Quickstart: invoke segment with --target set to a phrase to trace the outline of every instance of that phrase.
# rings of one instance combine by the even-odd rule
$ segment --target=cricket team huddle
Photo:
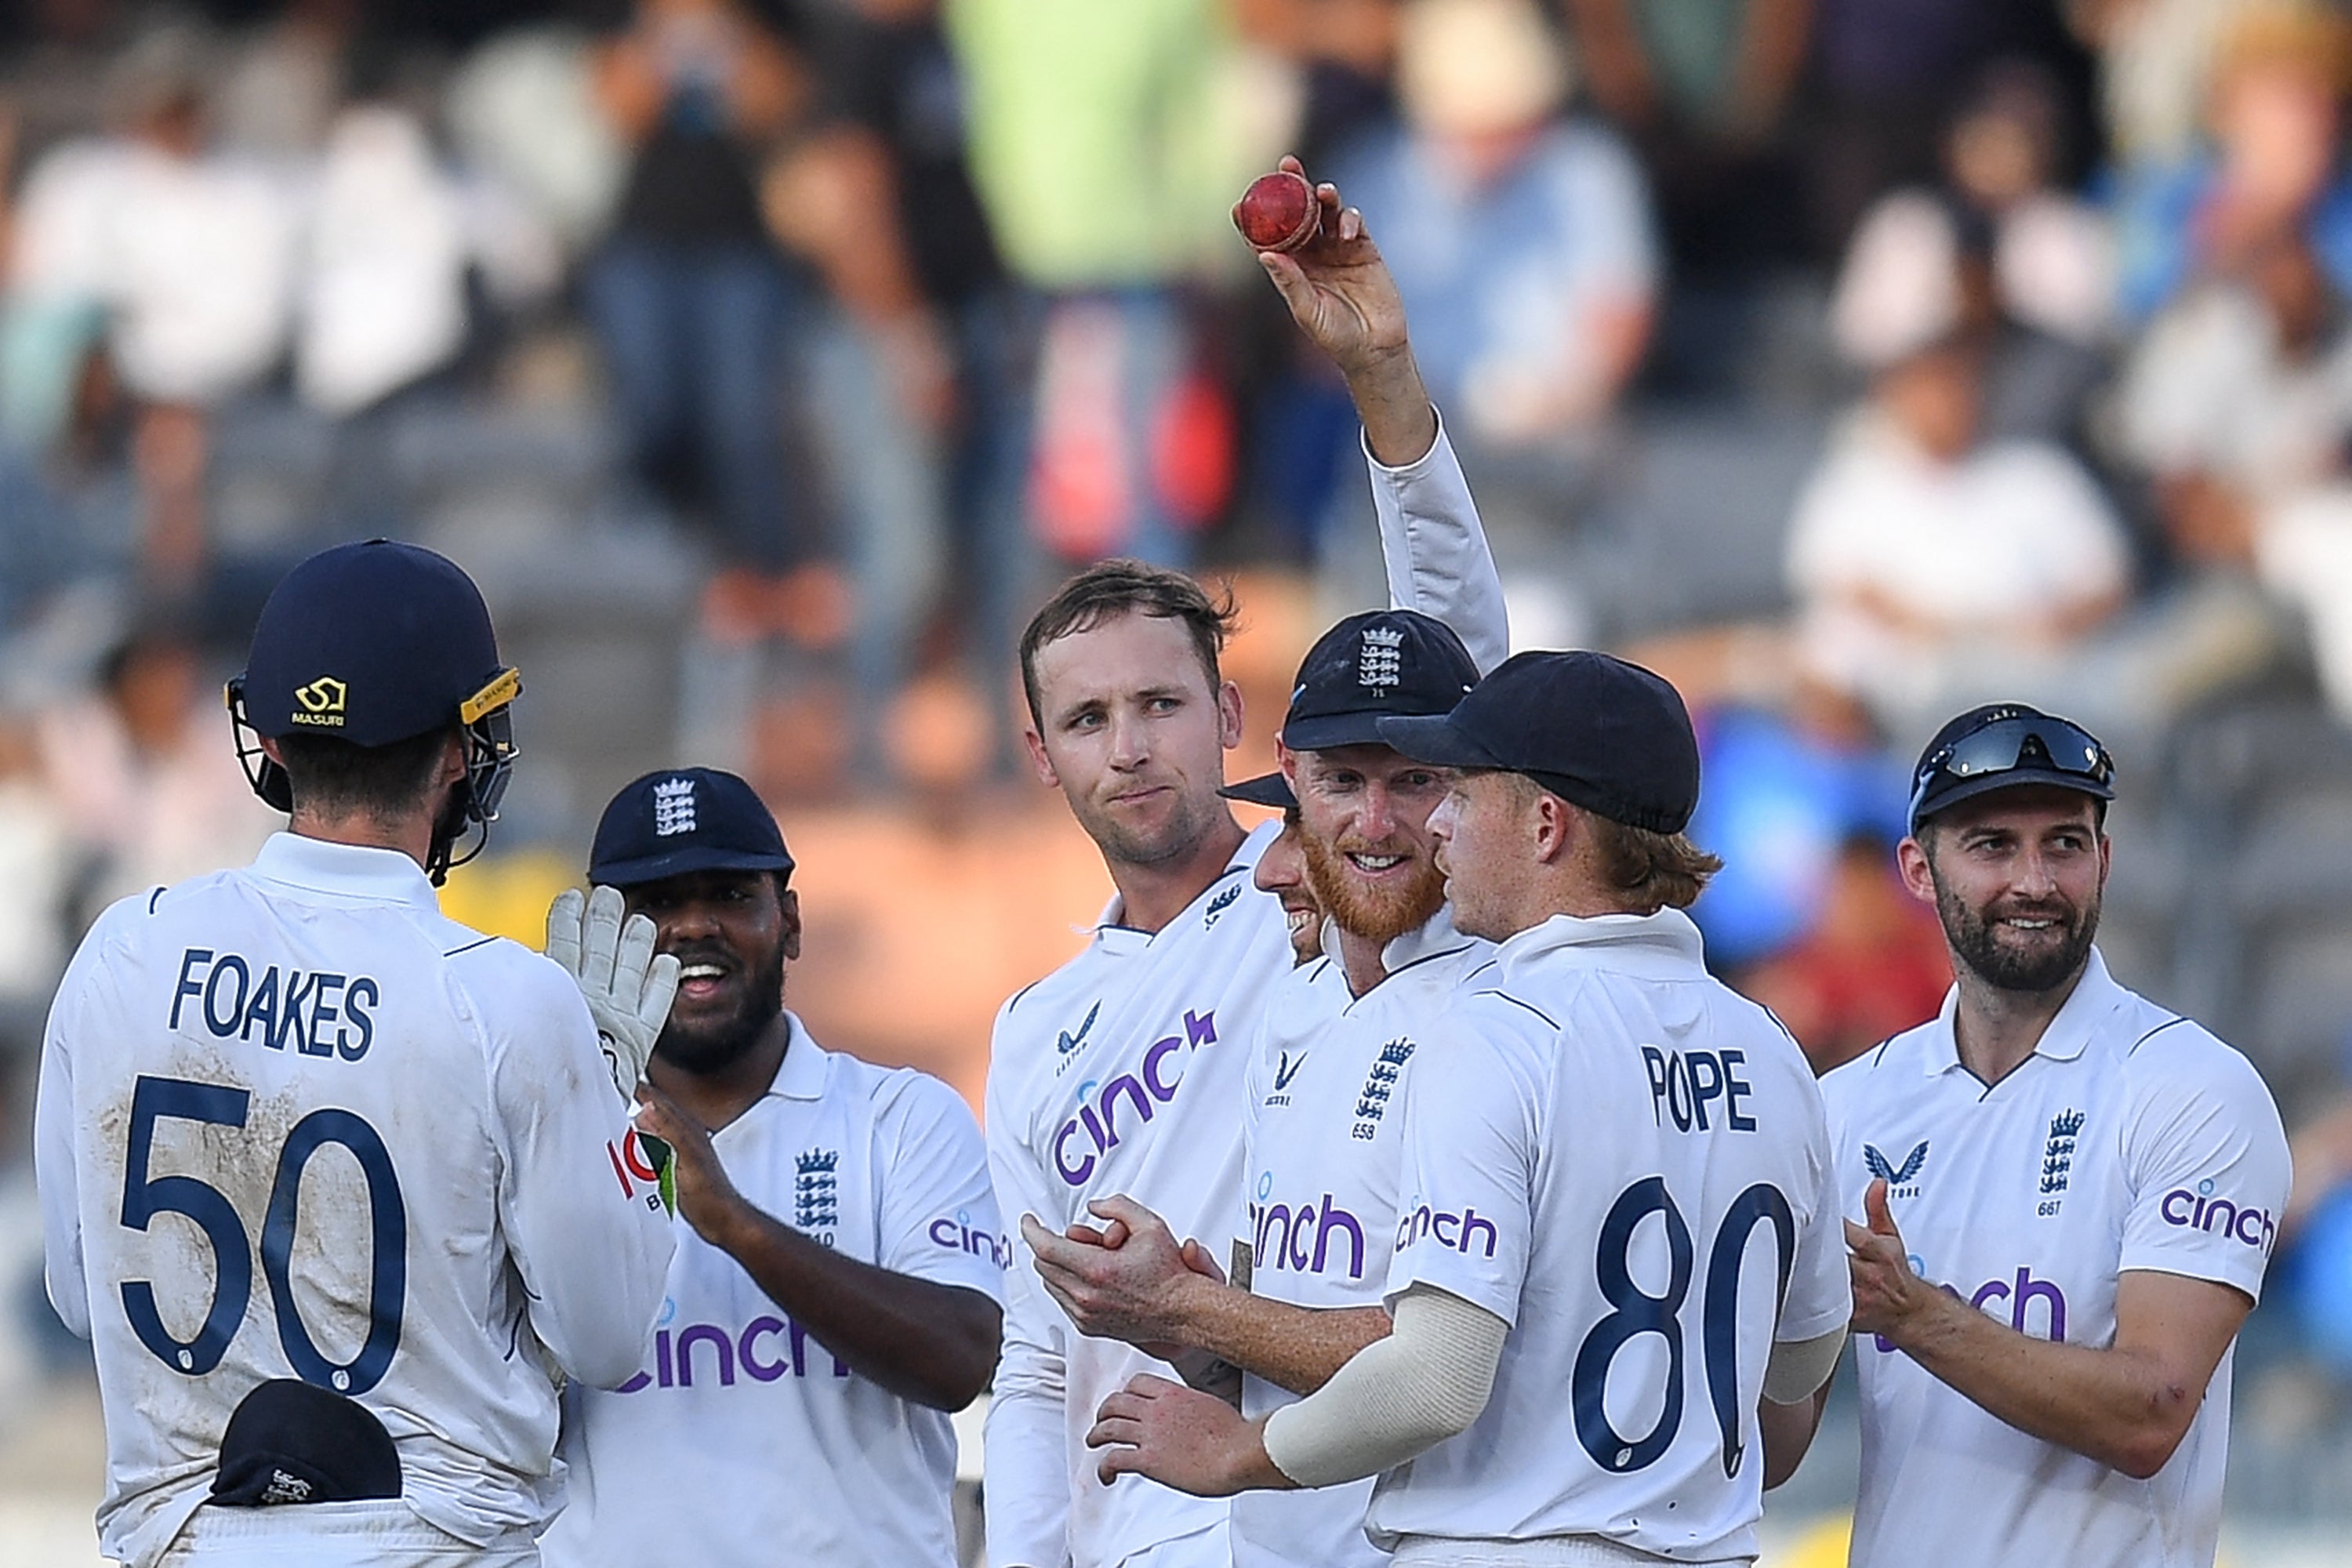
[[[2252,1066],[2200,1026],[2118,985],[2095,948],[2116,771],[2096,736],[2021,703],[1973,708],[1943,726],[1914,769],[1900,876],[1939,916],[1957,981],[1938,1014],[1819,1079],[1776,1018],[1711,977],[1689,909],[1721,863],[1685,836],[1702,784],[1690,715],[1666,680],[1603,652],[1511,651],[1502,585],[1376,247],[1327,184],[1311,239],[1259,259],[1301,329],[1343,374],[1360,418],[1391,606],[1339,620],[1306,654],[1277,732],[1277,772],[1224,782],[1246,716],[1217,662],[1233,608],[1175,571],[1107,561],[1064,584],[1021,638],[1029,759],[1099,849],[1116,892],[1075,958],[1004,1002],[992,1036],[984,1130],[938,1079],[827,1051],[783,1005],[803,921],[783,832],[743,780],[702,767],[647,774],[610,802],[540,955],[446,920],[432,889],[481,842],[516,760],[509,669],[473,583],[431,552],[376,540],[311,556],[271,595],[228,704],[249,779],[290,821],[251,865],[123,900],[93,926],[58,989],[42,1050],[35,1144],[51,1301],[95,1350],[109,1446],[100,1547],[126,1564],[789,1564],[946,1568],[956,1563],[953,1414],[988,1392],[982,1501],[994,1568],[1443,1568],[1754,1562],[1767,1495],[1801,1464],[1849,1345],[1863,1418],[1853,1564],[2209,1566],[2220,1534],[2233,1341],[2259,1293],[2290,1179],[2279,1114]],[[1245,832],[1229,801],[1280,813]]]

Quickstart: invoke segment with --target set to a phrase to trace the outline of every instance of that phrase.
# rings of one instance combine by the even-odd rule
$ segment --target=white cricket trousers
[[[201,1507],[162,1558],[159,1568],[222,1568],[250,1563],[259,1568],[540,1568],[541,1557],[535,1540],[526,1531],[509,1531],[488,1546],[475,1546],[426,1522],[396,1500],[250,1508]]]

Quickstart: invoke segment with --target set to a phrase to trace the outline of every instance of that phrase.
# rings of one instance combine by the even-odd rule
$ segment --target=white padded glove
[[[585,899],[578,889],[566,889],[556,897],[549,910],[546,955],[563,967],[579,985],[594,1023],[617,1089],[625,1103],[631,1101],[672,1005],[678,983],[680,964],[675,955],[655,953],[656,926],[645,914],[625,917],[625,900],[618,889],[598,885]]]

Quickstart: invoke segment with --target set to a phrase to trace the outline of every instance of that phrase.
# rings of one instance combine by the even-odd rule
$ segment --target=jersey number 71
[[[368,1122],[349,1110],[314,1110],[293,1126],[280,1151],[258,1247],[282,1344],[291,1368],[302,1380],[351,1396],[365,1393],[383,1379],[399,1345],[405,1290],[405,1213],[398,1183],[383,1140]],[[250,1098],[247,1089],[142,1075],[133,1089],[121,1223],[143,1233],[156,1214],[180,1214],[202,1230],[215,1257],[215,1294],[201,1326],[192,1341],[175,1341],[162,1321],[151,1281],[129,1280],[120,1286],[128,1322],[142,1344],[167,1366],[190,1376],[205,1375],[219,1364],[245,1316],[252,1290],[253,1248],[233,1204],[220,1190],[191,1175],[148,1175],[156,1121],[168,1118],[233,1128],[245,1126]],[[332,1363],[318,1350],[295,1307],[290,1269],[303,1172],[314,1152],[331,1142],[352,1152],[364,1176],[369,1195],[372,1245],[369,1331],[359,1352],[349,1363]]]

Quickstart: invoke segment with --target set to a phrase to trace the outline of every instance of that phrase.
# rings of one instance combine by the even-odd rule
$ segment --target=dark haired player
[[[555,963],[444,919],[433,895],[462,833],[493,818],[513,755],[507,712],[520,681],[499,659],[486,606],[461,570],[431,552],[381,541],[323,551],[289,572],[265,605],[230,706],[257,793],[291,816],[251,865],[124,900],[97,921],[60,986],[43,1044],[36,1146],[50,1298],[70,1329],[93,1339],[110,1452],[99,1536],[106,1555],[131,1564],[292,1562],[334,1568],[524,1568],[562,1499],[552,1460],[562,1380],[617,1384],[640,1364],[673,1247],[668,1216],[614,1184],[634,1061],[610,1070],[578,990]],[[640,963],[615,986],[616,952],[602,949],[608,994],[658,1019],[667,966]],[[387,1437],[392,1463],[348,1462]]]
[[[1938,910],[1957,980],[1937,1017],[1887,1042],[1824,1079],[1850,1244],[1864,1421],[1862,1474],[1852,1557],[1858,1568],[1911,1563],[1927,1541],[1939,1563],[1971,1568],[2046,1557],[2053,1542],[2080,1568],[2208,1568],[2220,1530],[2234,1338],[2257,1298],[2290,1184],[2288,1150],[2271,1094],[2248,1061],[2202,1027],[2117,985],[2094,944],[2112,849],[2103,828],[2114,773],[2105,747],[2079,726],[2021,704],[1976,708],[1947,723],[1919,758],[1899,866],[1912,894]]]

